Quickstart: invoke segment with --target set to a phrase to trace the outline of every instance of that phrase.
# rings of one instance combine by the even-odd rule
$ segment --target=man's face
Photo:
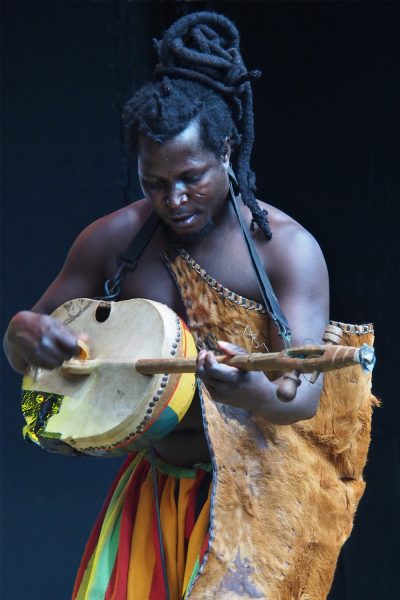
[[[229,163],[230,149],[229,141],[227,141],[223,156],[217,158],[214,153],[204,147],[200,138],[199,125],[193,121],[183,132],[162,144],[158,143],[143,135],[139,137],[138,152],[138,169],[140,181],[145,197],[153,206],[154,210],[176,236],[190,238],[208,228],[225,203],[229,187],[227,168]]]

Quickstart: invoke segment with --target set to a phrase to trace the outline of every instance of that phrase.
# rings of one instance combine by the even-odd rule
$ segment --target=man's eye
[[[195,174],[190,176],[186,176],[184,179],[185,183],[189,184],[193,184],[196,183],[201,180],[204,174],[205,173],[198,173],[200,174]]]

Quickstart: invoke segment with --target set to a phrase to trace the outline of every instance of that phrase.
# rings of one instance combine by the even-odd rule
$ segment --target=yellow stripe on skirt
[[[162,600],[166,598],[164,580],[161,563],[152,474],[148,459],[141,453],[129,457],[123,466],[106,500],[105,504],[88,541],[77,576],[73,593],[72,600]],[[211,479],[211,465],[199,465],[192,469],[178,467],[156,459],[161,523],[170,597],[173,600],[182,600],[195,577],[208,546]]]

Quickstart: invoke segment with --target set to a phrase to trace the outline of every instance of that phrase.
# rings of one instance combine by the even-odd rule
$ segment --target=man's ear
[[[224,167],[227,169],[229,165],[230,161],[231,151],[231,141],[229,137],[226,137],[223,142],[222,155],[221,155]]]

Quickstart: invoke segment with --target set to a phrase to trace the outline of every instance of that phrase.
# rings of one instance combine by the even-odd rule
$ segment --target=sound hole
[[[106,303],[102,304],[100,304],[96,310],[95,315],[96,320],[99,322],[105,322],[108,318],[110,314],[111,310],[111,305]]]

